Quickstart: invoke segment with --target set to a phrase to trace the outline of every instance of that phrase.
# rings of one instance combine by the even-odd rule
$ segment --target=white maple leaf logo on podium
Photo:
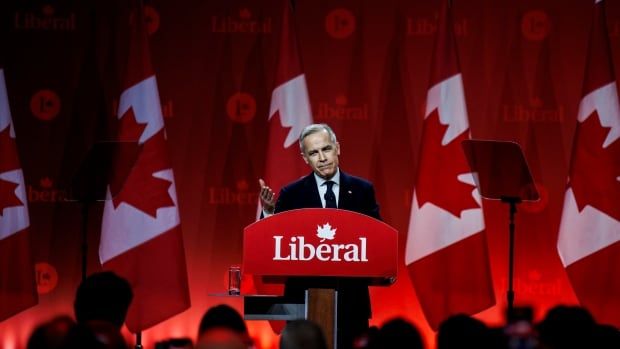
[[[329,240],[333,240],[336,232],[336,229],[331,229],[331,224],[327,223],[322,226],[317,225],[317,237],[321,238],[320,242],[324,242],[327,238]]]

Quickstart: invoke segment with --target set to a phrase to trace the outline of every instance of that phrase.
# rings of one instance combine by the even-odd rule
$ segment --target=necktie
[[[325,208],[337,208],[336,199],[335,195],[332,189],[332,188],[335,183],[336,182],[330,181],[326,181],[325,184],[327,185],[327,189],[325,195],[324,194],[325,204]]]

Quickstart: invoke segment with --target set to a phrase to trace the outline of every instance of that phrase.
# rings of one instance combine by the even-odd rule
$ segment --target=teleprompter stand
[[[509,206],[509,245],[507,307],[507,315],[511,317],[514,310],[514,300],[515,296],[513,287],[515,223],[514,219],[518,204],[524,201],[536,201],[540,198],[524,155],[518,143],[506,141],[484,140],[464,140],[461,144],[477,184],[481,197],[492,200],[500,200]]]

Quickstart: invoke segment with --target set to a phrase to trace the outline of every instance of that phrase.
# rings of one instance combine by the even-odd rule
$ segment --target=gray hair
[[[327,132],[332,143],[337,143],[337,139],[336,135],[329,125],[323,123],[318,124],[311,124],[305,127],[302,131],[299,138],[299,144],[301,152],[304,153],[304,147],[303,140],[309,135],[323,131],[327,131]]]

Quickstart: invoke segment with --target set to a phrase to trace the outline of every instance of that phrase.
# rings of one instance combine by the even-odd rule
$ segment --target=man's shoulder
[[[341,180],[343,183],[347,183],[351,185],[353,185],[365,187],[373,187],[372,182],[367,179],[349,174],[341,171]]]
[[[306,190],[317,185],[312,172],[310,174],[303,176],[296,180],[286,185],[282,189],[282,191],[290,192],[294,192],[300,190]],[[372,188],[372,182],[367,179],[357,176],[352,175],[342,171],[340,171],[340,177],[341,185],[359,187]]]
[[[308,175],[305,175],[294,181],[289,183],[283,187],[282,186],[282,191],[292,191],[301,190],[305,188],[310,184],[314,184],[313,172]]]

